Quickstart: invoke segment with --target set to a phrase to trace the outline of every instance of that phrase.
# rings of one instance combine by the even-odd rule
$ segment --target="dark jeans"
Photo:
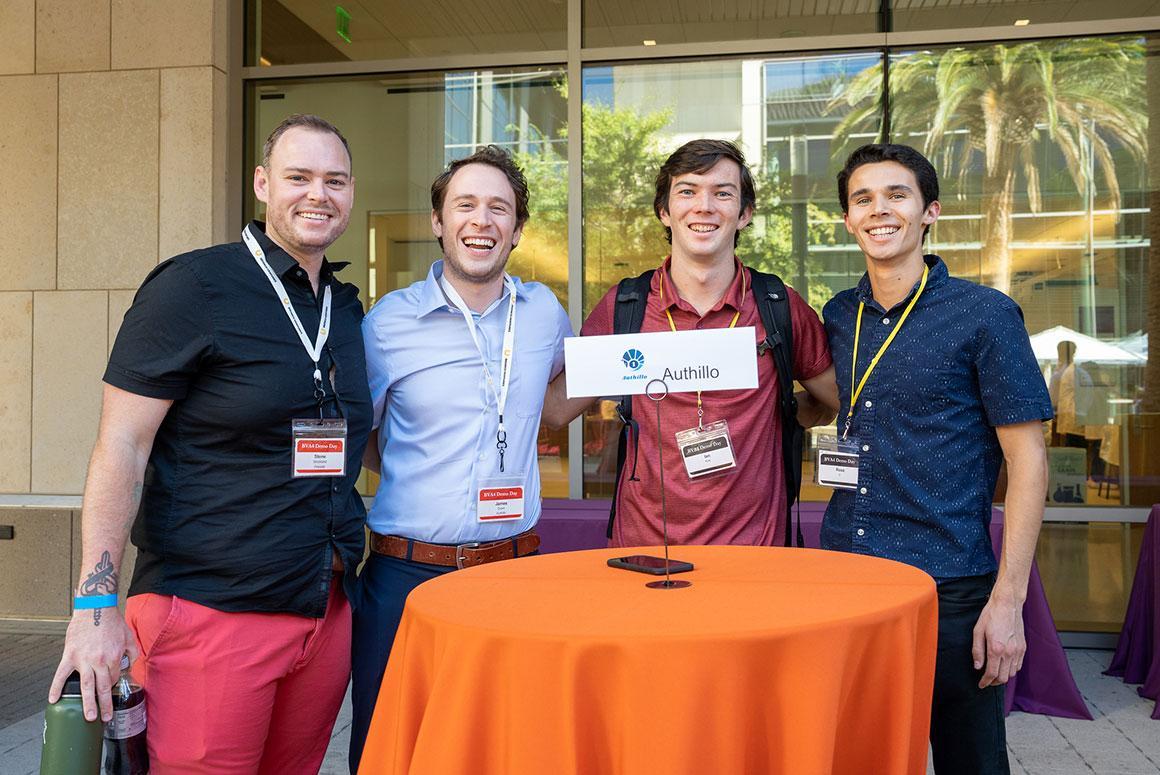
[[[978,684],[983,671],[974,669],[971,650],[973,630],[994,583],[994,574],[947,580],[938,584],[938,641],[930,734],[936,775],[1005,775],[1010,772],[1006,748],[1004,705],[1005,687],[1000,685],[980,690]]]
[[[456,569],[452,567],[423,564],[371,553],[363,566],[352,601],[352,718],[349,759],[350,773],[356,773],[371,720],[388,658],[408,594],[421,583]]]

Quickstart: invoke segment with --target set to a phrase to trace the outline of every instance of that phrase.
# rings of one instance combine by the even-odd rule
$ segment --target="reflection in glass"
[[[867,33],[880,31],[880,0],[862,0],[852,3],[841,0],[818,0],[806,3],[790,0],[756,3],[673,3],[654,0],[626,3],[615,0],[583,0],[583,47],[660,45],[686,43]]]
[[[889,69],[892,140],[921,148],[939,169],[943,213],[931,232],[930,251],[942,254],[954,274],[1001,289],[1021,305],[1039,364],[1050,387],[1058,418],[1045,431],[1049,445],[1049,500],[1054,503],[1152,503],[1160,492],[1154,483],[1160,465],[1155,454],[1132,460],[1131,449],[1156,444],[1144,412],[1143,369],[1148,360],[1146,310],[1160,301],[1147,295],[1144,282],[1149,248],[1147,155],[1149,118],[1145,84],[1146,54],[1143,40],[1131,38],[1034,41],[892,54]],[[853,80],[830,104],[849,112],[837,130],[844,151],[862,142],[856,135],[874,129],[877,119],[860,113],[881,103],[880,64]]]
[[[1044,588],[1058,630],[1118,633],[1122,626],[1143,537],[1144,525],[1121,523],[1050,523],[1044,525],[1041,532],[1036,557]]]
[[[550,69],[522,69],[400,75],[339,81],[282,82],[257,86],[257,113],[251,137],[256,152],[272,128],[286,116],[300,112],[316,113],[335,123],[348,138],[352,152],[356,191],[350,226],[327,254],[334,260],[351,261],[342,278],[359,286],[368,306],[387,293],[425,278],[431,262],[441,256],[431,231],[430,183],[452,159],[465,157],[482,144],[493,143],[508,149],[527,171],[530,181],[530,219],[508,265],[509,273],[550,286],[564,305],[567,299],[566,187],[551,192],[539,183],[547,177],[567,181],[567,168],[561,130],[566,113],[562,71]],[[545,497],[567,497],[567,433],[540,431],[541,473]],[[372,493],[376,482],[372,476],[362,492]],[[251,195],[250,210],[262,215]]]
[[[481,8],[456,5],[445,0],[414,4],[395,0],[350,0],[340,3],[320,3],[315,0],[249,0],[247,14],[248,65],[282,65],[303,63],[357,61],[504,52],[563,50],[566,45],[566,3],[562,0],[490,0],[485,12]]]
[[[993,26],[1006,27],[1020,25],[1134,18],[1160,14],[1160,3],[1155,0],[1117,0],[1113,2],[1076,2],[1072,0],[944,0],[936,4],[925,0],[890,0],[893,31],[909,31],[943,29],[962,29]]]

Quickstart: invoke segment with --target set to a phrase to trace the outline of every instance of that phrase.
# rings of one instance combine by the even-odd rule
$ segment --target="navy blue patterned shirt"
[[[939,256],[924,257],[930,270],[926,288],[859,395],[849,435],[860,454],[858,489],[834,491],[821,529],[822,548],[879,556],[917,566],[938,580],[979,575],[997,570],[989,535],[992,498],[1002,457],[995,426],[1051,419],[1052,410],[1047,388],[1034,356],[1019,306],[1003,293],[951,276]],[[837,428],[843,429],[851,395],[851,356],[859,302],[864,302],[857,368],[859,380],[918,288],[888,311],[874,301],[868,276],[864,275],[857,287],[839,293],[824,307],[823,316],[834,360],[841,402]]]

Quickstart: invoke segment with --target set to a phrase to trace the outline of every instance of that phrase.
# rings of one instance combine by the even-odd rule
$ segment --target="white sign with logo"
[[[577,337],[565,339],[566,382],[568,398],[644,394],[651,380],[662,379],[670,392],[748,389],[758,388],[756,333],[753,327]]]

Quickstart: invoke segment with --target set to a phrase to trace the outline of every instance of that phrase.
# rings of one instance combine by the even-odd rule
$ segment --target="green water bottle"
[[[83,711],[79,674],[74,671],[66,681],[60,698],[56,703],[46,705],[40,771],[40,775],[96,775],[100,772],[104,724],[100,720],[86,721]]]

